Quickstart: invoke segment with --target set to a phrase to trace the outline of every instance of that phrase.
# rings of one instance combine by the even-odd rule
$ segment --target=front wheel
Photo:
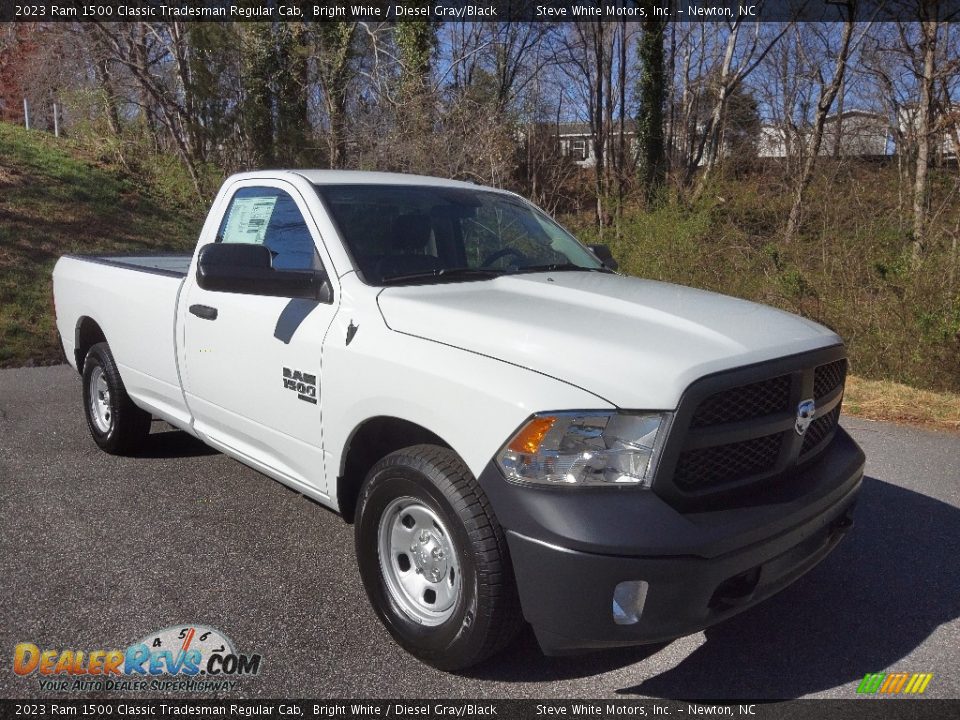
[[[100,448],[111,454],[126,455],[135,453],[142,445],[150,430],[151,415],[134,404],[127,394],[112,354],[106,341],[92,346],[86,356],[83,367],[83,399],[87,424],[94,440]]]
[[[424,444],[400,450],[384,458],[371,469],[362,488],[356,516],[355,537],[359,570],[374,610],[399,644],[412,654],[440,670],[458,670],[477,663],[506,646],[515,637],[522,621],[504,534],[475,479],[457,455],[450,449]]]

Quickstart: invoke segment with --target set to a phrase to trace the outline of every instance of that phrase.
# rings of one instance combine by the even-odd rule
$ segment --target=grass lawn
[[[74,142],[0,122],[0,368],[56,362],[61,358],[52,311],[51,273],[58,256],[69,253],[83,253],[176,250],[193,247],[205,210],[198,201],[192,205],[159,189],[159,185],[137,179],[107,159],[95,157]]]

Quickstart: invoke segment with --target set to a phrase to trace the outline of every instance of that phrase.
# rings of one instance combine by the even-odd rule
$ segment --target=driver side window
[[[239,190],[233,195],[218,232],[217,242],[265,245],[271,252],[273,267],[278,270],[316,270],[322,267],[311,233],[293,198],[286,192],[277,188],[263,187],[247,187]]]

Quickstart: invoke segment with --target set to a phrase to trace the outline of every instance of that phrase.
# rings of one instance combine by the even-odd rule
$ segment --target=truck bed
[[[140,255],[72,255],[68,256],[76,259],[133,270],[181,278],[185,277],[192,259],[192,254],[164,253],[156,253]]]
[[[68,361],[78,368],[86,349],[80,342],[84,327],[94,326],[107,338],[128,394],[142,408],[160,416],[189,423],[189,416],[183,399],[176,362],[174,342],[175,322],[179,292],[186,277],[192,256],[185,254],[158,253],[154,254],[84,255],[64,256],[56,264],[53,275],[57,325]]]

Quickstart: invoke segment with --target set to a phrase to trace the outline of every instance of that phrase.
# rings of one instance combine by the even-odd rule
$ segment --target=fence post
[[[59,126],[58,109],[58,105],[54,102],[53,107],[54,132],[56,138],[60,138]]]
[[[24,117],[25,127],[28,131],[30,128],[29,106],[27,98],[23,98]]]

